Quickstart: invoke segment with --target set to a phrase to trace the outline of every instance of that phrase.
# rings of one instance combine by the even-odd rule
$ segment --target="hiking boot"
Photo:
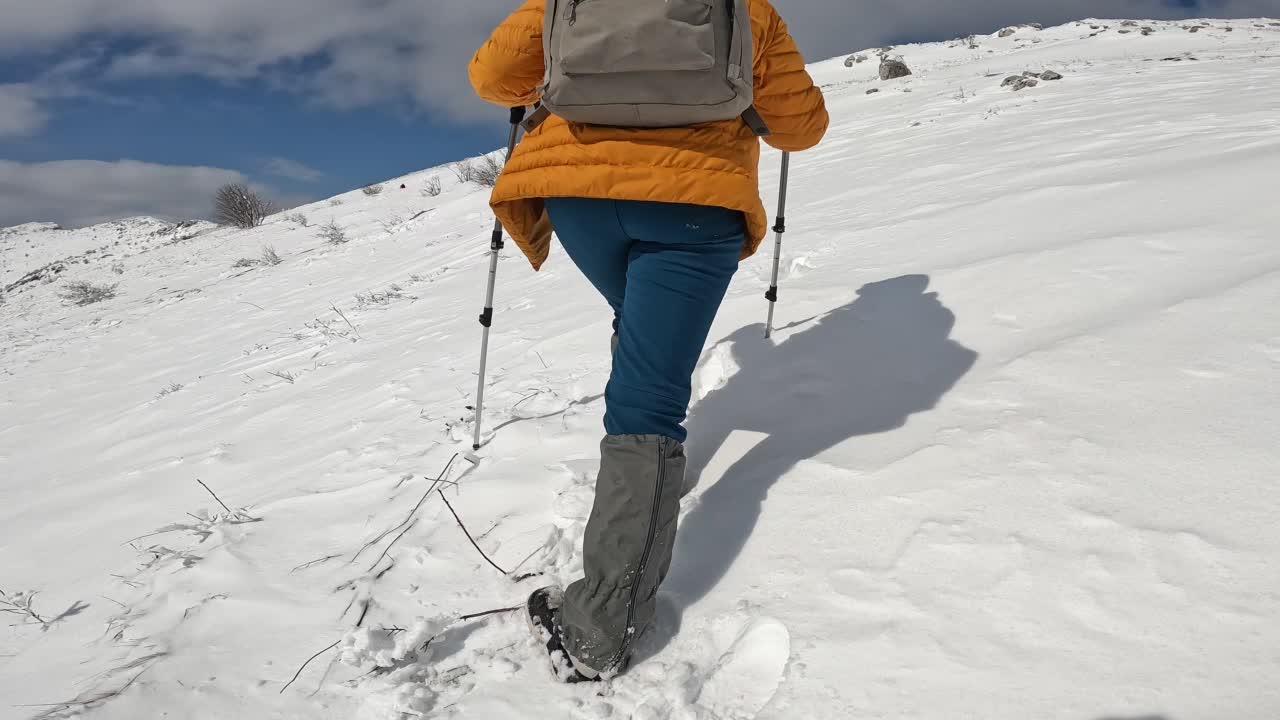
[[[557,680],[566,683],[598,682],[603,679],[599,673],[577,661],[565,651],[560,614],[560,610],[563,599],[563,591],[557,587],[546,587],[533,592],[526,603],[527,617],[535,639],[544,644],[550,661],[553,674]]]

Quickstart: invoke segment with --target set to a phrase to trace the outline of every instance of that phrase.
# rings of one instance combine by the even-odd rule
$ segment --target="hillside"
[[[1280,715],[1280,497],[1273,484],[1280,457],[1280,207],[1274,191],[1280,147],[1280,20],[1164,22],[1092,21],[891,49],[915,74],[881,82],[874,49],[811,66],[828,93],[834,129],[820,149],[794,157],[778,335],[763,339],[769,251],[742,265],[698,371],[689,450],[697,485],[689,496],[657,626],[632,672],[603,689],[554,686],[519,617],[504,613],[456,624],[457,616],[517,605],[537,583],[574,578],[596,462],[611,317],[561,251],[536,275],[513,248],[502,257],[483,450],[468,461],[490,218],[486,191],[439,167],[304,207],[248,232],[140,219],[72,231],[33,224],[0,232],[0,433],[0,592],[39,591],[30,604],[47,626],[14,612],[0,636],[0,720],[35,718],[484,718],[1036,720],[1272,720]],[[73,281],[116,284],[115,298],[78,308],[59,297]],[[1001,85],[1007,76],[1050,70],[1064,76],[1016,91]],[[779,155],[764,153],[762,195],[774,207]],[[437,489],[506,577],[473,550]],[[234,267],[271,246],[281,264]],[[334,221],[348,242],[325,243],[318,228]]]

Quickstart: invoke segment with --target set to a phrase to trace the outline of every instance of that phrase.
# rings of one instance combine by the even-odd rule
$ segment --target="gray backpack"
[[[769,135],[768,128],[753,107],[753,46],[748,0],[546,0],[546,16],[543,27],[545,74],[539,109],[526,121],[525,128],[531,130],[552,114],[576,123],[625,127],[676,127],[741,117],[759,135]]]

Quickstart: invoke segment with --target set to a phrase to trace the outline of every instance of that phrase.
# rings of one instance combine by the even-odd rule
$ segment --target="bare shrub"
[[[390,234],[395,232],[396,228],[404,224],[405,221],[402,215],[392,214],[391,216],[379,222],[384,231]]]
[[[114,298],[116,294],[117,284],[107,285],[97,285],[87,282],[69,282],[59,296],[65,301],[76,306],[86,306]]]
[[[36,612],[33,606],[34,597],[39,593],[35,591],[22,591],[11,594],[0,591],[0,612],[3,612],[20,616],[25,624],[37,624],[47,630],[52,623]]]
[[[337,207],[343,205],[343,200],[339,198],[334,198],[329,201],[329,205],[332,207]]]
[[[338,225],[335,220],[325,225],[320,228],[320,237],[330,244],[339,245],[349,241],[343,228]]]
[[[401,286],[393,283],[386,291],[373,291],[355,296],[357,309],[363,309],[372,306],[386,306],[395,300],[400,299],[417,300],[417,297],[406,294]]]
[[[440,195],[442,191],[442,187],[440,179],[438,176],[434,176],[428,180],[423,192],[430,197],[435,197]]]
[[[294,384],[297,378],[296,375],[288,371],[269,371],[268,374],[284,380],[290,384]]]
[[[494,187],[504,167],[504,163],[493,154],[489,154],[481,157],[456,163],[452,169],[456,177],[463,183],[472,182],[485,187]]]
[[[345,323],[345,327],[335,320],[325,320],[318,318],[313,322],[305,323],[305,327],[330,341],[337,339],[348,340],[354,343],[360,339],[356,328],[335,306],[334,308],[342,318]]]
[[[383,186],[379,184],[375,184],[362,188],[363,194],[370,197],[380,195],[383,191]]]
[[[266,266],[274,266],[282,263],[282,259],[275,250],[273,246],[267,245],[263,247],[259,260],[259,264]]]
[[[477,169],[471,160],[457,162],[450,168],[460,183],[465,183],[474,181]]]
[[[301,213],[294,213],[287,216],[286,219],[287,220],[305,228],[309,226],[309,222],[306,216]]]
[[[500,161],[493,155],[485,155],[479,161],[475,181],[479,184],[486,187],[494,187],[504,168],[504,163]]]
[[[281,264],[283,261],[273,246],[268,245],[263,247],[260,256],[256,258],[242,258],[238,260],[233,264],[232,268],[236,269],[261,266],[273,266]]]
[[[267,217],[276,211],[274,204],[265,199],[243,184],[227,184],[216,190],[214,202],[214,221],[222,225],[248,229],[260,226]]]

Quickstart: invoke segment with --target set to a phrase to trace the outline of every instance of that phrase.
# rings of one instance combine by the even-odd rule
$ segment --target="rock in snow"
[[[1005,78],[1002,83],[1002,87],[1009,87],[1015,92],[1028,87],[1034,87],[1039,83],[1036,79],[1022,75],[1013,75]]]
[[[880,80],[888,80],[895,79],[912,75],[912,71],[909,68],[903,61],[884,58],[879,68]]]

